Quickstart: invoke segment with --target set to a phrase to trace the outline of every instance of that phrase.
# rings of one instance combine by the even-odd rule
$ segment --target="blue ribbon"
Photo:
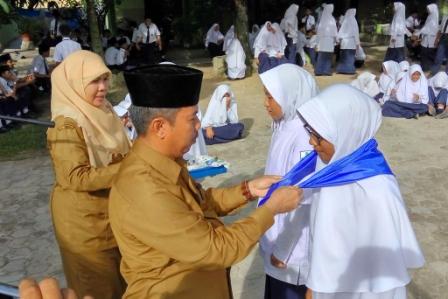
[[[303,182],[302,179],[315,171],[318,156],[315,150],[308,155],[294,166],[281,180],[270,187],[265,197],[259,202],[259,206],[263,205],[270,197],[275,190],[283,186],[292,186],[297,185],[301,188],[317,188],[344,185],[381,174],[387,174],[394,175],[383,155],[378,149],[378,145],[375,139],[371,139],[351,154],[331,164],[317,172]]]

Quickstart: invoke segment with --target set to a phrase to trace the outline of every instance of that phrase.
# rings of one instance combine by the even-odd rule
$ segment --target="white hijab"
[[[358,37],[359,40],[359,29],[358,24],[355,17],[356,15],[356,9],[352,8],[347,10],[341,26],[338,33],[338,38],[340,39]]]
[[[323,9],[323,12],[319,23],[317,29],[317,35],[320,36],[331,37],[335,37],[339,34],[338,33],[337,27],[335,19],[332,14],[334,9],[334,5],[332,4],[326,4]]]
[[[441,89],[448,89],[448,76],[446,72],[442,71],[441,71],[428,80],[429,86],[432,87],[433,90],[436,97],[440,93]]]
[[[231,26],[227,32],[226,33],[224,37],[223,47],[223,51],[226,52],[232,41],[235,37],[235,34],[234,25],[231,25]]]
[[[407,269],[421,267],[425,262],[409,220],[397,181],[393,175],[378,175],[370,178],[339,186],[315,189],[312,201],[310,222],[311,236],[311,260],[307,286],[316,292],[331,293],[345,292],[344,298],[359,298],[361,293],[379,293],[405,286],[411,280]],[[333,144],[336,151],[327,165],[318,158],[317,169],[321,169],[349,155],[375,136],[382,122],[381,108],[364,93],[348,85],[338,84],[329,87],[317,96],[300,107],[298,111],[307,123],[326,140]]]
[[[390,28],[390,35],[392,36],[403,35],[407,32],[406,23],[405,10],[406,8],[404,4],[400,2],[394,2],[394,14],[392,22]]]
[[[419,30],[418,34],[430,35],[435,36],[439,30],[439,12],[437,4],[430,4],[426,6],[428,11],[428,16],[423,27]]]
[[[205,47],[208,47],[209,43],[213,43],[217,44],[220,39],[221,41],[224,37],[220,31],[219,30],[217,31],[215,30],[216,26],[220,26],[219,25],[218,23],[214,23],[210,28],[207,33],[205,43]]]
[[[225,84],[220,84],[215,90],[212,96],[203,119],[201,123],[202,128],[211,127],[219,127],[224,126],[229,123],[238,123],[238,119],[237,104],[233,93],[229,85]],[[227,93],[229,93],[231,98],[230,108],[228,111],[226,107],[226,102],[223,96]]]
[[[284,33],[289,37],[293,39],[293,44],[297,43],[298,27],[298,21],[297,14],[299,10],[299,5],[295,4],[291,4],[284,14],[284,18],[281,21],[280,26]]]
[[[228,71],[228,77],[232,79],[240,79],[245,77],[246,64],[245,63],[246,56],[243,48],[240,42],[237,38],[234,38],[227,49],[226,56],[226,60]]]
[[[267,21],[260,31],[254,43],[254,47],[255,57],[258,57],[259,53],[265,52],[271,57],[275,57],[279,53],[283,54],[287,44],[285,37],[280,27],[277,23],[272,23]],[[273,29],[274,27],[275,33],[268,31],[267,26],[269,23]]]
[[[353,81],[351,83],[352,86],[364,92],[370,96],[370,97],[374,97],[380,93],[380,90],[378,84],[375,79],[377,79],[375,75],[369,72],[363,72]]]
[[[428,81],[423,72],[420,65],[414,63],[410,68],[406,75],[400,82],[397,89],[396,97],[398,101],[406,103],[414,103],[413,98],[416,93],[420,98],[419,103],[427,104],[429,100],[428,91]],[[419,80],[415,82],[412,81],[411,77],[414,72],[419,72],[421,76]]]
[[[249,40],[250,48],[252,49],[254,48],[254,44],[255,40],[259,33],[260,29],[260,27],[256,24],[255,23],[252,27],[252,30],[249,34]]]
[[[386,61],[382,64],[384,69],[386,70],[387,74],[383,72],[380,76],[379,83],[378,81],[379,85],[380,91],[384,93],[385,99],[386,101],[388,98],[393,88],[395,88],[396,78],[398,74],[400,71],[400,67],[398,63],[394,61],[390,60],[391,61]]]
[[[193,160],[199,156],[206,155],[207,155],[207,150],[205,141],[202,130],[198,130],[198,137],[197,135],[196,141],[190,148],[188,152],[183,156],[184,160]],[[200,109],[198,109],[197,116],[200,121],[202,120],[202,113]]]
[[[408,61],[404,60],[405,61],[401,61],[399,64],[400,70],[403,72],[407,72],[409,69],[410,65]]]

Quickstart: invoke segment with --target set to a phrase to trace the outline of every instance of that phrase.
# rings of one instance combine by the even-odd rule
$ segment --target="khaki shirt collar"
[[[137,139],[132,148],[132,151],[147,163],[149,164],[161,174],[175,184],[177,183],[180,175],[183,168],[185,168],[186,162],[182,159],[174,160],[164,155],[150,147],[146,143],[141,140]]]

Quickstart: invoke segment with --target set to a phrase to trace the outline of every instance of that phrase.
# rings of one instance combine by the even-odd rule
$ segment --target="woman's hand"
[[[279,260],[272,254],[271,255],[270,259],[271,261],[271,265],[277,268],[281,269],[285,269],[287,267],[286,264]]]
[[[282,178],[279,176],[262,176],[262,177],[252,180],[248,182],[248,186],[251,194],[255,197],[261,197],[265,196],[268,190],[271,186],[273,184],[279,181]]]
[[[208,127],[205,129],[206,133],[206,137],[209,139],[213,139],[214,137],[214,132],[212,127]]]
[[[35,280],[31,279],[24,279],[20,282],[19,287],[19,291],[20,299],[76,299],[78,298],[73,290],[69,289],[60,289],[60,287],[57,280],[53,278],[46,278],[38,284]],[[89,296],[85,296],[84,299],[93,299],[93,297]]]

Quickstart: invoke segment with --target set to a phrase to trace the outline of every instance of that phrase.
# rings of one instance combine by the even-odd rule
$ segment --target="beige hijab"
[[[110,164],[117,155],[124,155],[130,150],[130,142],[124,130],[124,127],[108,101],[101,107],[95,107],[86,101],[85,87],[94,80],[104,74],[110,74],[110,70],[105,65],[101,57],[94,53],[89,51],[77,51],[70,55],[53,71],[51,76],[52,86],[51,108],[52,116],[52,121],[59,116],[68,117],[74,119],[82,130],[87,147],[90,164],[94,167],[104,167]]]

